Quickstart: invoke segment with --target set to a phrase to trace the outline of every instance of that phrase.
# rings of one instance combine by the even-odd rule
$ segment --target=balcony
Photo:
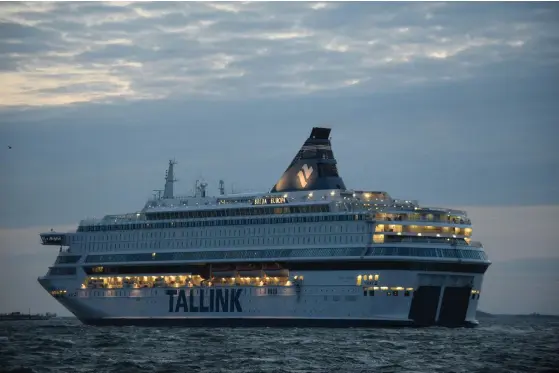
[[[441,236],[445,237],[446,236],[456,238],[456,236],[461,236],[469,238],[472,234],[472,228],[469,227],[465,228],[450,226],[434,226],[412,225],[388,224],[377,224],[375,227],[375,233],[382,233],[402,235],[410,235],[414,234],[419,235],[430,235],[439,237]]]
[[[385,221],[415,221],[426,222],[445,223],[454,224],[471,225],[471,220],[465,216],[442,214],[436,214],[430,213],[426,214],[422,213],[403,213],[399,214],[395,213],[376,213],[374,216],[375,220],[384,222]]]
[[[463,238],[447,237],[433,237],[411,236],[391,235],[377,234],[373,234],[373,244],[398,243],[420,243],[441,244],[463,246],[470,246],[467,241]]]

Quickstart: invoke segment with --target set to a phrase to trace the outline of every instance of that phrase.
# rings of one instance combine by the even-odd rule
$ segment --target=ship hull
[[[115,318],[85,319],[81,320],[85,325],[100,326],[130,326],[153,327],[195,327],[210,328],[217,327],[221,328],[226,327],[241,327],[245,328],[256,327],[285,328],[309,328],[313,327],[324,328],[365,328],[388,327],[423,327],[432,325],[424,325],[415,323],[413,320],[385,320],[363,319],[338,319],[304,318],[299,319],[293,318],[219,318],[215,317],[207,318],[181,317],[183,318]],[[475,321],[465,321],[461,323],[453,325],[442,325],[448,327],[476,327],[479,323]]]
[[[355,279],[358,274],[352,271],[334,272],[299,272],[305,275],[305,282],[299,286],[230,286],[124,289],[81,289],[61,296],[56,299],[85,324],[96,325],[120,325],[210,327],[354,327],[421,326],[441,325],[450,327],[477,326],[476,313],[479,298],[472,294],[472,290],[481,287],[483,274],[449,273],[421,273],[410,271],[382,271],[380,277],[390,284],[401,285],[401,291],[373,283],[355,285]],[[51,282],[45,279],[40,281],[47,289]],[[320,285],[325,282],[334,280],[337,285]],[[402,290],[412,287],[412,291]]]

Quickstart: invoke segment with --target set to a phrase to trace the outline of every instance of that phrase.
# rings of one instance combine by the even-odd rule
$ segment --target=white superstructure
[[[347,189],[337,170],[327,128],[313,128],[310,136],[280,179],[269,193],[226,195],[221,181],[219,196],[207,196],[205,182],[197,182],[194,196],[174,197],[174,161],[169,162],[165,187],[138,212],[82,221],[75,233],[46,232],[41,234],[42,244],[60,246],[60,253],[47,275],[39,278],[39,283],[63,305],[85,323],[100,325],[276,326],[474,325],[483,276],[490,264],[481,244],[471,241],[471,222],[464,211],[420,206],[416,201],[392,199],[387,192]]]

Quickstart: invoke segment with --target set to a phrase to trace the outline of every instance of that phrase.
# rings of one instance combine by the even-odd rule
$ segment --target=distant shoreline
[[[493,314],[486,312],[481,311],[477,311],[476,313],[476,317],[481,318],[494,318],[498,317],[500,318],[507,317],[512,318],[510,317],[519,318],[559,318],[559,315],[541,314],[537,313],[525,314]]]

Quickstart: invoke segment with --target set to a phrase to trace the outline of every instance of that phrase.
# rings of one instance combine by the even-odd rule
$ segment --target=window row
[[[154,262],[180,260],[209,260],[248,259],[271,258],[287,258],[310,257],[329,257],[334,256],[339,257],[360,255],[363,250],[362,248],[311,248],[309,249],[278,249],[256,250],[215,251],[189,252],[155,253],[149,253],[102,255],[88,255],[85,262],[90,263],[123,262],[146,262],[150,261]]]
[[[460,235],[471,236],[472,232],[472,228],[464,228],[445,226],[444,227],[438,226],[405,225],[393,224],[377,224],[375,228],[375,232],[396,233],[410,233],[433,234],[451,234]]]
[[[377,213],[374,218],[378,221],[425,221],[442,222],[446,222],[458,224],[471,224],[471,220],[464,216],[455,215],[451,215],[446,213],[421,213],[417,212],[413,213],[386,213]]]
[[[79,255],[72,256],[66,255],[64,256],[58,256],[56,260],[55,264],[64,264],[75,263],[79,260],[81,256]]]
[[[457,258],[479,260],[487,260],[486,252],[475,250],[453,249],[431,248],[409,247],[375,247],[370,249],[369,256],[407,256],[426,257],[449,258]]]
[[[285,214],[317,213],[320,212],[329,212],[329,204],[314,204],[316,205],[300,206],[263,207],[254,207],[223,209],[216,209],[196,211],[186,211],[158,212],[146,213],[147,220],[159,220],[182,219],[196,219],[201,218],[226,217],[260,215]]]
[[[202,227],[242,225],[282,224],[289,223],[306,223],[336,221],[344,221],[365,220],[367,215],[359,214],[351,215],[345,214],[343,215],[329,215],[302,217],[285,217],[241,219],[226,219],[202,221],[186,221],[174,222],[117,224],[109,225],[99,225],[79,226],[77,232],[104,231],[131,230],[145,229],[182,228]]]
[[[48,275],[53,276],[73,275],[77,274],[76,273],[76,267],[54,267],[49,270]]]
[[[152,262],[182,260],[219,260],[242,259],[277,258],[318,257],[330,257],[359,256],[362,252],[363,248],[311,248],[307,249],[278,249],[256,250],[214,251],[192,252],[152,253],[88,255],[85,262],[90,263],[123,262]],[[423,248],[411,248],[386,247],[382,248],[372,248],[368,255],[371,256],[409,256],[443,258],[456,258],[480,260],[487,260],[487,257],[483,251],[455,249]]]
[[[440,262],[409,260],[322,260],[315,260],[283,261],[280,266],[290,271],[340,271],[355,270],[359,271],[394,270],[421,271],[450,272],[475,273],[484,274],[490,265],[486,263]],[[152,274],[163,275],[167,274],[174,275],[187,273],[193,275],[199,274],[205,277],[210,276],[211,268],[215,263],[166,264],[158,263],[146,263],[134,265],[123,263],[124,264],[105,265],[101,267],[95,265],[82,267],[88,275],[100,274],[129,275],[141,275],[146,276]],[[227,262],[232,265],[246,265],[246,261]],[[273,259],[262,259],[262,263],[277,262]]]
[[[270,226],[249,226],[234,228],[225,227],[211,228],[205,228],[177,229],[166,231],[155,231],[115,233],[108,233],[84,235],[71,235],[71,242],[124,241],[134,241],[152,239],[165,239],[185,237],[192,238],[215,238],[219,237],[228,238],[245,238],[248,236],[259,236],[304,234],[323,233],[365,233],[368,227],[364,224],[345,224],[321,224]]]
[[[98,242],[86,244],[77,244],[72,247],[72,251],[83,251],[94,252],[123,250],[146,249],[150,250],[173,249],[225,248],[270,245],[320,245],[343,244],[363,244],[368,240],[368,236],[364,235],[352,235],[348,234],[340,235],[315,235],[295,236],[286,234],[286,235],[271,236],[265,237],[255,237],[248,235],[240,239],[233,238],[225,239],[182,239],[153,240],[141,242],[130,242],[110,243]]]

